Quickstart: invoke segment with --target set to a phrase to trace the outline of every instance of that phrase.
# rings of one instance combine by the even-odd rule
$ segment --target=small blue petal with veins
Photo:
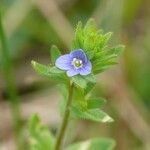
[[[92,67],[91,63],[88,59],[86,55],[82,49],[77,49],[79,50],[75,50],[70,53],[71,54],[66,54],[61,56],[56,60],[55,65],[58,68],[62,70],[63,70],[67,71],[67,75],[70,77],[74,76],[79,74],[85,76],[83,75],[87,75],[91,73]]]

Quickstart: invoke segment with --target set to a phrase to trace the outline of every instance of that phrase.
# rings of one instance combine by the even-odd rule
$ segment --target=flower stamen
[[[82,67],[83,65],[83,61],[79,59],[75,58],[73,58],[72,65],[77,69]]]

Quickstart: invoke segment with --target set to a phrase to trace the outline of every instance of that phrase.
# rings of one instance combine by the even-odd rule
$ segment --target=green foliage
[[[63,116],[65,109],[67,101],[68,95],[69,95],[68,90],[68,86],[67,86],[63,84],[62,84],[60,85],[59,86],[59,91],[61,92],[62,98],[60,100],[59,106],[60,114]]]
[[[85,79],[80,75],[79,75],[72,77],[72,80],[75,84],[83,89],[85,89],[87,87],[87,83]]]
[[[111,122],[114,120],[111,117],[101,110],[102,106],[105,105],[106,101],[105,99],[101,98],[95,98],[87,96],[84,90],[85,89],[83,89],[76,87],[74,89],[73,101],[71,107],[70,106],[71,116],[72,118],[81,119],[85,119],[98,122]],[[62,107],[64,108],[66,96],[67,96],[67,92],[66,94],[63,101],[63,105]]]
[[[59,69],[54,66],[49,65],[49,66],[44,65],[36,62],[34,61],[31,62],[32,66],[37,73],[43,76],[45,76],[56,81],[59,81],[61,83],[67,83],[68,81],[67,77],[64,71],[63,71]]]
[[[96,139],[91,139],[86,141],[74,144],[68,147],[67,150],[84,150],[82,149],[91,150],[111,150],[113,149],[115,145],[115,141],[111,139],[107,138],[94,138]]]
[[[122,52],[125,46],[119,45],[113,48],[109,48],[108,45],[108,41],[110,40],[112,33],[110,32],[105,34],[100,30],[97,29],[94,19],[90,19],[86,24],[83,28],[83,26],[81,22],[79,22],[76,29],[75,36],[72,43],[72,50],[77,49],[83,49],[92,63],[92,73],[89,75],[85,76],[77,75],[71,78],[72,81],[79,87],[85,90],[85,93],[89,93],[96,83],[95,75],[105,70],[111,66],[117,63],[117,58]],[[56,60],[61,54],[59,50],[56,46],[52,46],[51,51],[51,60],[52,64],[48,66],[36,63],[35,61],[32,61],[32,65],[35,70],[40,74],[51,78],[52,79],[65,83],[69,83],[67,81],[67,76],[66,78],[65,72],[55,67],[55,62]]]
[[[89,92],[93,87],[96,83],[96,79],[94,75],[92,74],[84,76],[79,75],[72,77],[72,81],[78,86],[83,89],[87,91],[85,92]],[[90,87],[89,85],[90,83]]]
[[[87,100],[87,106],[89,109],[100,108],[105,104],[106,104],[106,100],[103,98],[91,98]]]
[[[72,50],[81,48],[82,49],[84,50],[90,60],[91,60],[93,71],[94,74],[97,74],[105,70],[116,63],[117,62],[117,58],[122,52],[125,46],[119,45],[113,48],[109,48],[108,45],[108,43],[111,37],[112,33],[110,32],[105,34],[100,30],[97,29],[95,22],[93,19],[90,19],[84,27],[83,27],[81,22],[78,23],[76,30],[75,35],[72,46]]]
[[[123,52],[124,48],[124,46],[123,45],[119,45],[115,47],[110,49],[106,48],[104,50],[102,53],[98,53],[95,57],[95,59],[93,61],[93,70],[94,74],[97,74],[104,71],[105,70],[111,67],[112,65],[117,64],[117,57]]]
[[[95,74],[99,73],[110,67],[111,65],[116,64],[116,59],[122,52],[125,46],[119,45],[113,48],[108,48],[108,43],[110,39],[112,34],[111,32],[104,34],[102,30],[98,30],[95,23],[93,19],[90,19],[84,27],[83,27],[81,22],[78,23],[76,30],[75,35],[72,46],[72,50],[77,49],[83,49],[92,63],[92,72],[90,75],[84,76],[78,75],[74,76],[70,79],[76,86],[74,90],[73,102],[71,107],[70,110],[73,117],[78,118],[101,122],[110,122],[114,120],[100,109],[105,103],[105,100],[101,98],[91,98],[87,99],[85,98],[87,94],[91,91],[91,89],[95,86],[96,82]],[[65,86],[62,87],[66,89],[66,88],[68,84],[69,78],[67,77],[65,72],[59,69],[54,66],[56,60],[60,55],[61,54],[59,50],[56,46],[52,46],[51,51],[51,60],[52,64],[48,66],[43,65],[38,63],[34,61],[32,61],[32,65],[35,70],[40,74],[48,77],[57,81],[59,81],[59,83],[65,83]],[[64,92],[64,99],[61,104],[61,109],[63,113],[66,105],[66,100],[68,96],[68,92]]]
[[[50,133],[48,128],[42,125],[40,119],[38,115],[34,115],[30,118],[29,123],[29,138],[30,146],[30,150],[52,150],[54,147],[54,138]]]
[[[72,117],[76,118],[77,119],[85,119],[98,122],[104,122],[102,123],[108,122],[112,122],[113,120],[111,117],[101,110],[99,109],[88,109],[86,110],[82,109],[79,107],[72,106],[70,110],[71,110],[71,113]]]
[[[71,115],[72,117],[77,119],[77,118],[90,120],[93,121],[101,122],[105,122],[105,120],[109,122],[110,121],[112,121],[111,117],[110,117],[100,109],[106,102],[106,100],[102,98],[95,98],[89,97],[91,98],[86,98],[86,96],[84,92],[85,91],[77,88],[75,88],[74,91],[73,102],[71,108],[70,107]],[[107,118],[108,120],[105,119]]]

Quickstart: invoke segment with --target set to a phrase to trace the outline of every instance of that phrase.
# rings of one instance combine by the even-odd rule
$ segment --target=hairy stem
[[[69,108],[71,104],[73,95],[73,90],[74,84],[73,83],[69,83],[69,93],[67,102],[64,115],[62,123],[60,129],[60,133],[59,131],[58,137],[56,143],[55,150],[61,150],[62,141],[63,141],[65,134],[66,129],[67,127],[70,114],[70,112]]]
[[[21,132],[21,119],[19,106],[19,102],[17,94],[17,90],[15,84],[13,75],[12,66],[11,60],[9,54],[9,50],[6,38],[2,24],[1,13],[0,11],[0,41],[1,47],[2,61],[2,65],[4,77],[5,79],[7,92],[10,104],[11,111],[12,113],[14,129],[15,138],[16,142],[16,147],[17,145],[18,149],[19,150],[23,147],[20,146],[22,145],[21,142],[22,139],[20,138]]]

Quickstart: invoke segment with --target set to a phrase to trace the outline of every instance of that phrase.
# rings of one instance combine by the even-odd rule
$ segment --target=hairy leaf
[[[87,81],[80,75],[76,75],[78,76],[73,76],[72,79],[73,82],[78,86],[83,89],[85,89],[87,85]]]
[[[102,30],[98,30],[96,26],[95,22],[93,19],[89,19],[84,27],[80,21],[78,24],[76,30],[75,37],[74,37],[72,50],[81,48],[82,49],[84,50],[87,56],[90,60],[92,64],[92,68],[94,75],[99,73],[109,68],[117,62],[117,58],[122,52],[124,48],[124,46],[123,45],[119,45],[113,48],[109,47],[108,44],[109,41],[112,35],[112,32],[105,33],[104,34]]]
[[[106,105],[106,100],[103,98],[91,98],[87,100],[88,109],[93,109],[102,107],[105,103]]]
[[[66,76],[65,72],[59,69],[54,66],[53,67],[49,65],[50,66],[48,66],[35,62],[36,61],[32,61],[31,63],[35,71],[41,75],[45,76],[56,81],[59,81],[61,83],[67,83],[68,80]]]
[[[77,119],[77,118],[90,120],[93,121],[102,122],[106,123],[104,122],[112,122],[113,120],[111,117],[101,110],[99,109],[88,109],[87,111],[83,110],[82,109],[78,107],[73,106],[71,107],[71,111],[72,117],[73,117]]]

